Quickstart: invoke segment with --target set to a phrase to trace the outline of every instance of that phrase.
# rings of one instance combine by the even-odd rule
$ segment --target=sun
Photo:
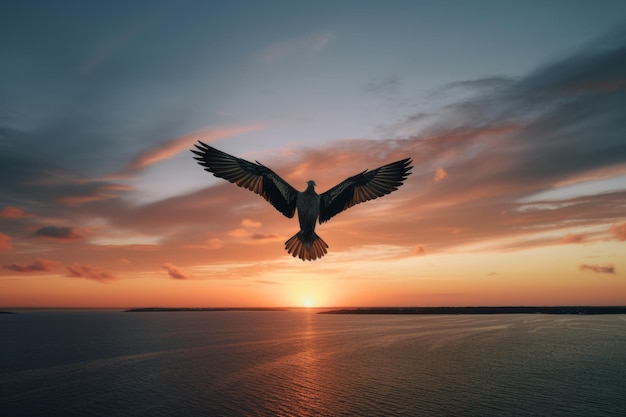
[[[303,303],[304,307],[308,308],[312,308],[314,305],[314,300],[312,298],[308,297],[309,298],[305,298]]]

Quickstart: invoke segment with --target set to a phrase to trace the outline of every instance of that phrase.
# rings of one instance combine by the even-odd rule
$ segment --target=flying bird
[[[341,212],[357,204],[383,196],[398,189],[411,172],[411,159],[407,158],[382,166],[371,171],[367,170],[348,178],[322,194],[315,192],[316,181],[308,180],[306,191],[298,191],[269,168],[256,161],[254,163],[228,154],[199,141],[192,150],[198,163],[214,175],[260,195],[286,217],[292,218],[297,208],[300,227],[300,231],[285,242],[285,248],[288,253],[303,260],[311,261],[323,257],[327,252],[328,244],[315,233],[316,220],[322,224]]]

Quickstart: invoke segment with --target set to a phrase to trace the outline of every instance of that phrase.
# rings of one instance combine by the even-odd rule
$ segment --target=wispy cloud
[[[411,250],[411,255],[418,256],[426,255],[424,254],[426,253],[424,245],[419,244],[414,246],[413,247]]]
[[[258,221],[255,221],[247,218],[243,220],[242,220],[241,224],[243,227],[250,228],[258,228],[262,226],[262,223]]]
[[[117,278],[112,274],[90,265],[83,265],[76,263],[72,265],[66,267],[67,271],[67,276],[77,278],[82,278],[96,281],[102,283],[107,283],[112,281]]]
[[[365,90],[372,93],[379,94],[393,94],[397,92],[401,85],[401,81],[399,77],[395,75],[380,79],[376,79],[371,81],[365,85]]]
[[[172,278],[178,280],[185,280],[191,278],[191,275],[188,274],[184,272],[179,268],[170,262],[167,262],[162,265],[162,268],[166,270],[170,278]]]
[[[43,258],[39,258],[31,264],[23,264],[15,263],[4,265],[3,264],[3,268],[14,272],[26,273],[37,272],[51,272],[61,264],[56,261]]]
[[[434,182],[438,183],[439,182],[445,179],[448,175],[444,168],[438,167],[435,172],[435,174],[433,178]]]
[[[579,243],[583,242],[584,238],[584,236],[580,234],[576,234],[568,233],[560,240],[560,243],[566,244]]]
[[[42,237],[57,239],[62,240],[74,240],[81,239],[85,236],[71,227],[59,226],[55,226],[51,225],[49,226],[45,226],[40,228],[35,231],[35,235]]]
[[[514,83],[514,80],[508,77],[498,76],[489,77],[476,79],[453,82],[448,84],[443,87],[443,89],[462,88],[475,89],[479,90],[495,88],[499,88],[508,86]]]
[[[13,219],[18,219],[20,218],[31,217],[21,209],[16,207],[11,206],[7,206],[0,210],[0,218]]]
[[[149,27],[154,19],[152,17],[142,21],[136,22],[128,26],[119,32],[104,40],[100,44],[95,46],[89,56],[87,56],[78,68],[78,73],[83,76],[88,75],[94,71],[104,63],[112,58],[121,51]]]
[[[185,135],[154,146],[146,150],[130,162],[128,169],[133,170],[142,169],[159,162],[172,157],[182,151],[185,151],[192,147],[199,139],[205,142],[210,142],[252,131],[264,129],[267,125],[260,124],[225,128],[211,128]]]
[[[579,270],[582,271],[588,271],[597,273],[610,274],[615,274],[616,272],[614,265],[605,265],[607,266],[593,265],[583,264],[579,266]]]
[[[61,204],[68,207],[78,206],[89,203],[106,200],[115,199],[119,197],[122,192],[131,191],[132,187],[120,184],[102,183],[98,184],[99,180],[84,180],[77,183],[83,183],[85,186],[78,185],[72,189],[67,189],[64,194],[57,197],[57,201]]]
[[[0,233],[0,251],[12,251],[13,247],[11,238],[7,235],[2,233]]]
[[[624,223],[612,225],[610,229],[610,232],[620,241],[626,241],[626,222],[624,222]]]
[[[258,61],[265,63],[273,62],[292,54],[298,53],[311,54],[325,49],[330,42],[335,38],[335,34],[330,31],[323,31],[303,36],[296,37],[271,44],[265,47],[257,53],[256,57]]]

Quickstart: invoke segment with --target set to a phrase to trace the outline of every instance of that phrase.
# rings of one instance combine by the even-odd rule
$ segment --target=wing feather
[[[290,218],[294,216],[298,191],[270,169],[259,163],[254,163],[238,158],[216,149],[202,142],[195,144],[196,149],[190,150],[197,156],[193,157],[207,172],[211,172],[215,176],[226,180],[239,186],[247,189],[261,196],[285,216]]]
[[[403,183],[410,173],[412,160],[409,157],[380,167],[371,171],[366,170],[354,176],[348,178],[321,195],[321,206],[319,218],[320,223],[326,222],[331,218],[341,212],[357,204],[383,196],[397,190]]]

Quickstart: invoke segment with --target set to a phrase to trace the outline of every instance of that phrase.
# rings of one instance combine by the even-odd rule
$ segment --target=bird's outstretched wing
[[[408,176],[412,167],[410,158],[406,158],[380,167],[371,171],[366,170],[359,174],[348,178],[342,182],[321,195],[321,203],[319,219],[320,223],[326,222],[331,218],[341,212],[357,204],[386,195],[398,189],[398,188]]]
[[[225,179],[230,182],[259,194],[285,216],[290,218],[294,216],[298,191],[270,169],[257,162],[253,163],[233,156],[218,150],[198,140],[199,144],[195,144],[197,150],[190,150],[198,156],[194,157],[205,170],[212,173],[217,177]]]

